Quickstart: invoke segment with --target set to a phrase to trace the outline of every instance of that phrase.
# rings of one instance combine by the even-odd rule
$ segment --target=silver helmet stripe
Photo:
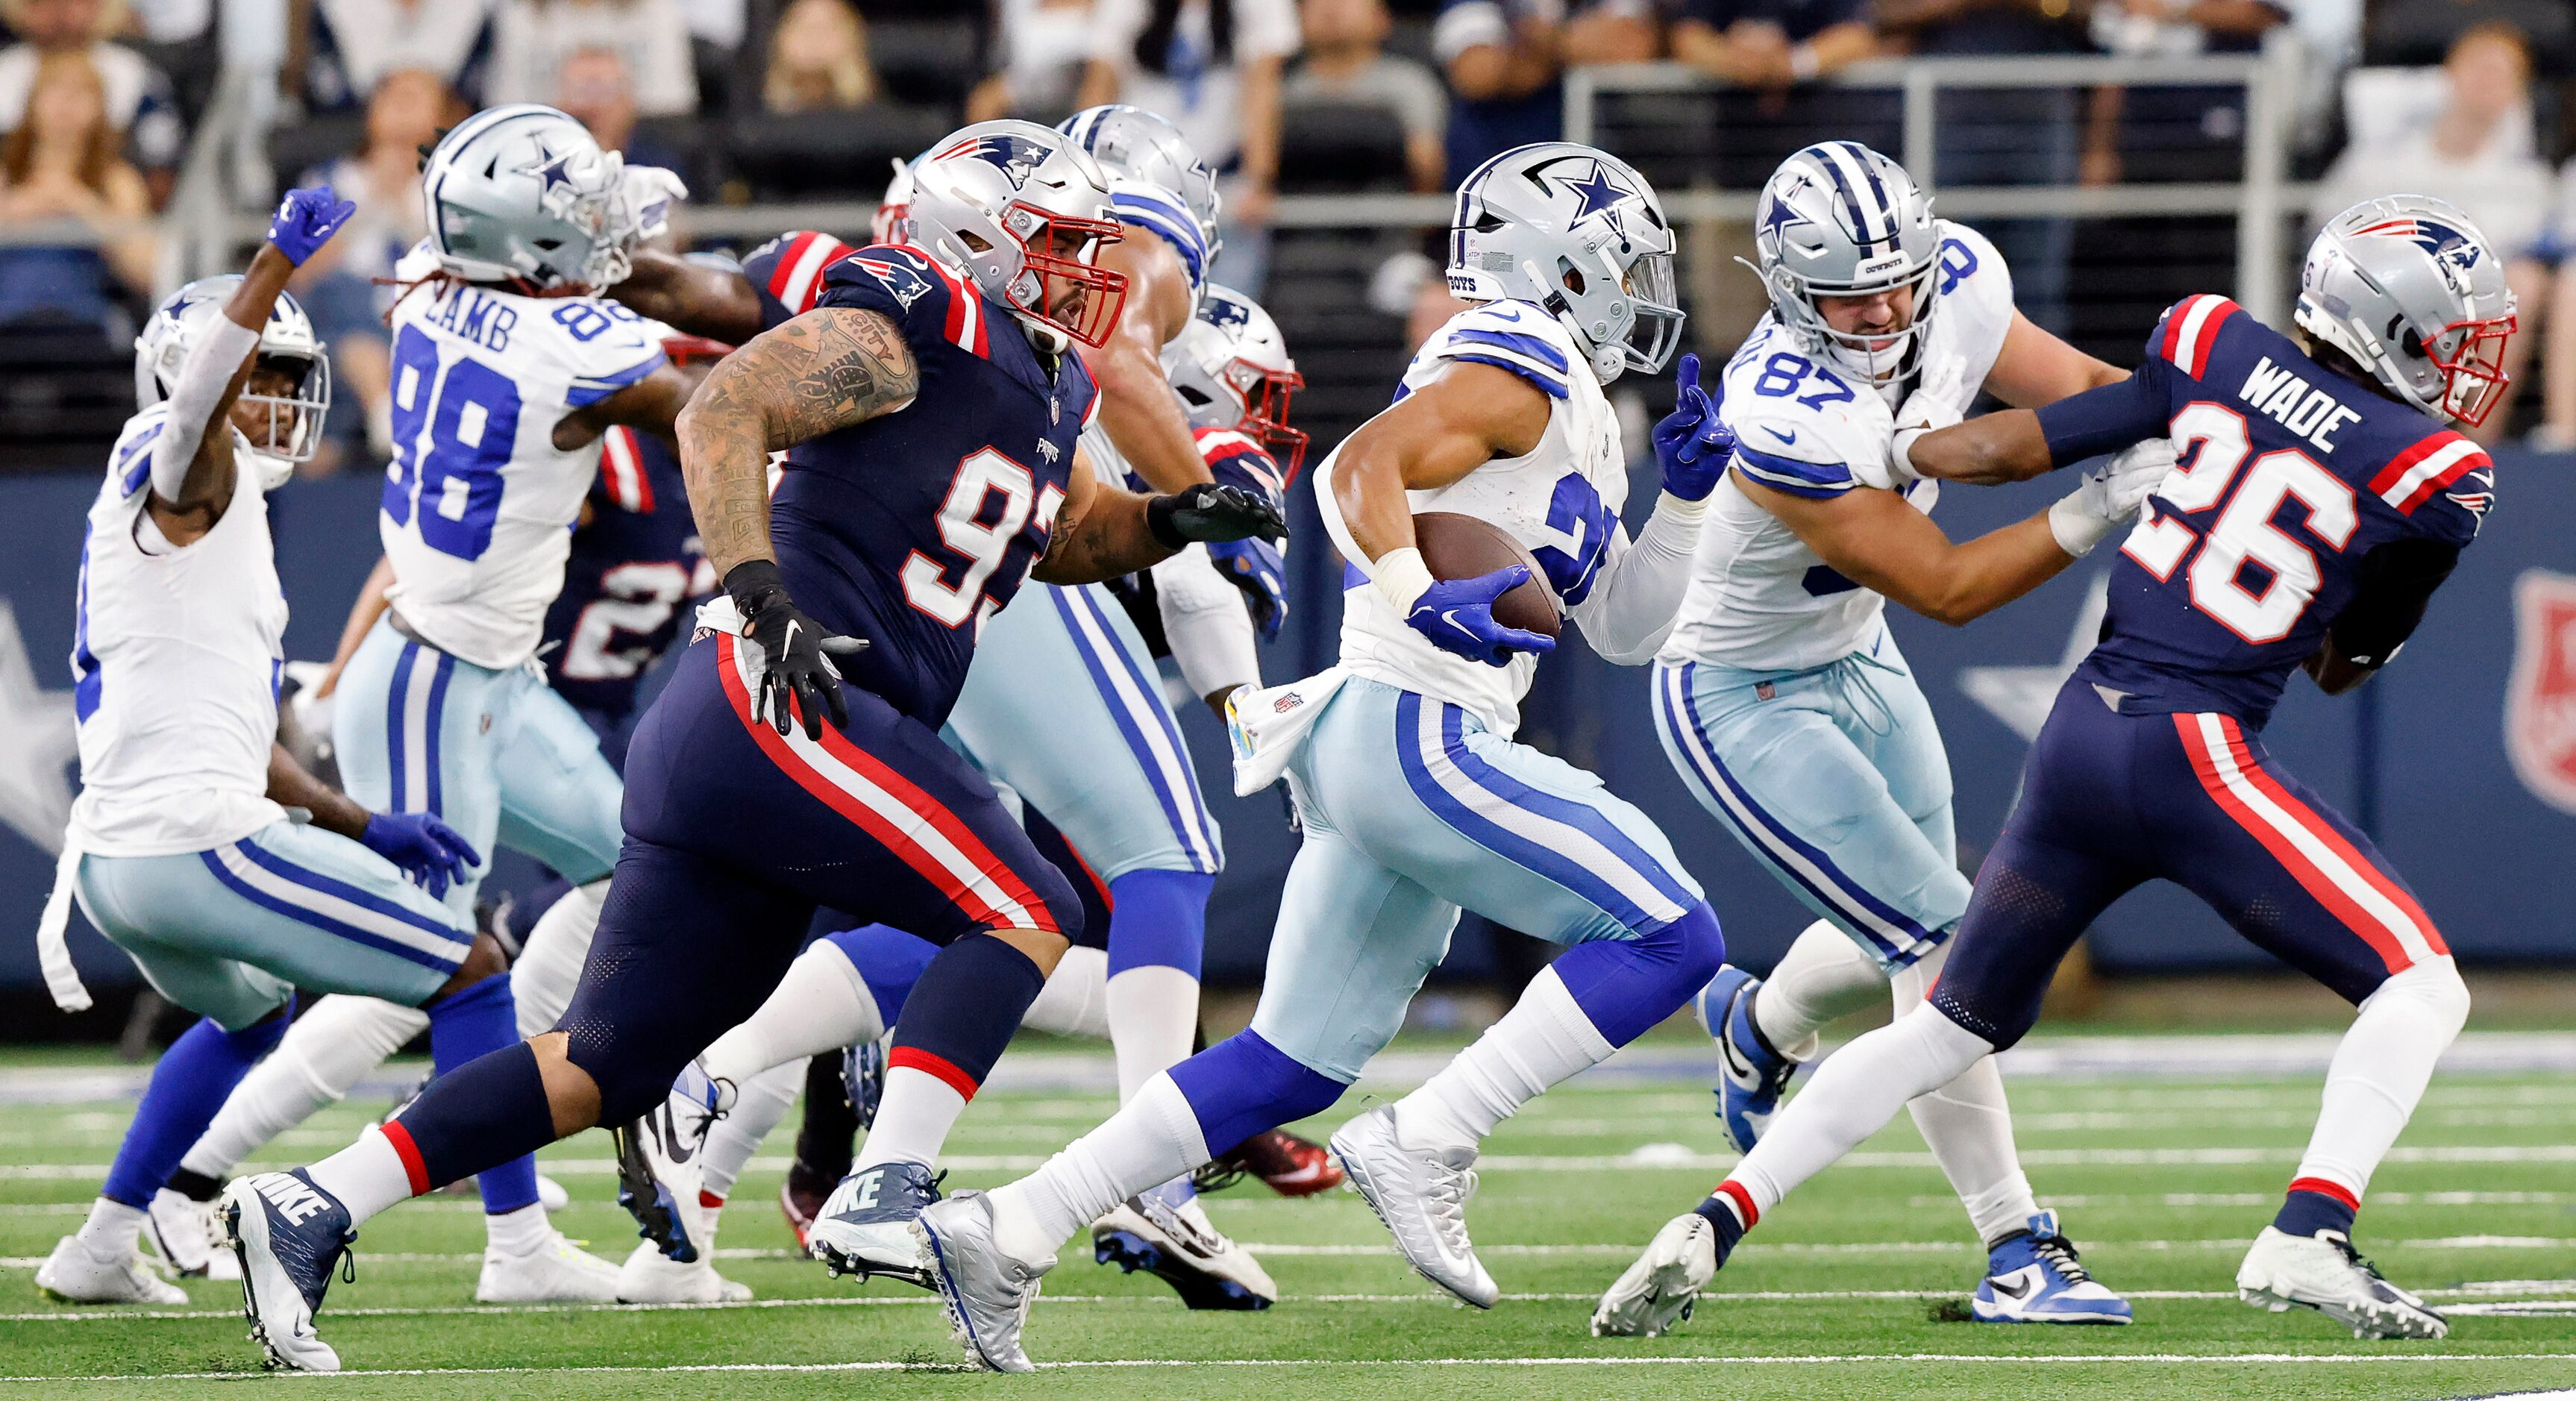
[[[1856,158],[1849,142],[1829,142],[1809,149],[1819,157],[1819,163],[1830,176],[1857,221],[1856,231],[1865,245],[1874,245],[1891,240],[1895,231],[1892,211],[1887,210],[1884,189],[1862,161]],[[1875,198],[1863,200],[1859,189],[1865,182]]]

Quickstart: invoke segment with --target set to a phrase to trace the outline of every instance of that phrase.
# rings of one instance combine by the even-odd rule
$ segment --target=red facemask
[[[2460,332],[2457,351],[2445,360],[2432,345],[2425,346],[2425,354],[2444,375],[2444,393],[2439,407],[2462,426],[2477,427],[2493,412],[2511,381],[2503,366],[2507,343],[2518,328],[2517,317],[2509,313],[2503,317],[2457,322],[2445,327],[2440,339],[2445,340]]]
[[[1023,242],[1025,267],[1042,279],[1035,304],[1023,304],[1020,309],[1095,349],[1103,345],[1122,308],[1128,284],[1124,274],[1097,266],[1091,261],[1100,246],[1120,240],[1122,227],[1115,221],[1093,220],[1055,214],[1024,204],[1017,207],[1040,220],[1038,227]],[[1052,308],[1067,283],[1085,289],[1085,296],[1070,320],[1061,319]],[[1075,259],[1049,252],[1058,231],[1080,234],[1085,239],[1083,255]]]

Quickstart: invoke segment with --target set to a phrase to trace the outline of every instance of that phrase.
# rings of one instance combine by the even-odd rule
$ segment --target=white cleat
[[[229,1253],[216,1250],[212,1201],[201,1203],[166,1187],[156,1191],[144,1223],[144,1235],[171,1274],[181,1277],[209,1277],[218,1259],[230,1265]]]
[[[1217,1230],[1194,1195],[1174,1206],[1165,1189],[1156,1189],[1127,1200],[1095,1223],[1092,1233],[1096,1261],[1119,1266],[1128,1273],[1143,1269],[1170,1283],[1190,1309],[1265,1310],[1278,1300],[1277,1286],[1252,1254]]]
[[[487,1243],[476,1293],[478,1301],[490,1304],[560,1303],[611,1303],[620,1300],[621,1268],[579,1248],[550,1226],[545,1241],[528,1254],[512,1254]]]
[[[1490,1309],[1500,1297],[1498,1287],[1476,1257],[1464,1220],[1464,1208],[1477,1186],[1474,1149],[1423,1151],[1406,1148],[1400,1141],[1392,1106],[1381,1106],[1349,1122],[1331,1137],[1330,1148],[1345,1170],[1349,1184],[1359,1192],[1390,1231],[1400,1251],[1419,1273],[1473,1306]]]
[[[184,1290],[152,1273],[138,1254],[129,1252],[123,1260],[100,1260],[76,1235],[63,1237],[35,1274],[35,1283],[44,1294],[63,1302],[89,1304],[128,1303],[183,1307],[191,1301]]]
[[[264,1173],[232,1181],[219,1198],[219,1223],[239,1262],[244,1303],[252,1340],[262,1345],[269,1366],[316,1372],[338,1372],[341,1365],[335,1351],[318,1337],[313,1322],[336,1270],[349,1267],[348,1248],[355,1238],[348,1211],[300,1169],[286,1173]]]
[[[2448,1321],[2414,1295],[2387,1282],[2371,1263],[2359,1256],[2344,1233],[2323,1230],[2311,1237],[2296,1237],[2266,1225],[2240,1266],[2236,1281],[2242,1302],[2278,1313],[2294,1306],[2314,1309],[2347,1326],[2358,1339],[2438,1339],[2447,1335]]]
[[[1662,1227],[1639,1259],[1628,1268],[1603,1296],[1590,1322],[1593,1336],[1658,1337],[1691,1316],[1699,1293],[1717,1273],[1716,1234],[1711,1222],[1696,1213],[1685,1213]]]
[[[919,1239],[922,1256],[931,1262],[932,1286],[940,1293],[954,1337],[963,1347],[968,1364],[999,1372],[1034,1372],[1021,1337],[1042,1276],[1057,1263],[1053,1257],[1033,1265],[1007,1256],[995,1241],[992,1205],[987,1194],[969,1191],[928,1206],[911,1219],[909,1227]]]
[[[747,1302],[755,1296],[751,1287],[719,1275],[703,1253],[697,1261],[683,1263],[670,1260],[649,1241],[639,1241],[618,1274],[617,1297],[621,1302],[643,1304],[703,1304]]]

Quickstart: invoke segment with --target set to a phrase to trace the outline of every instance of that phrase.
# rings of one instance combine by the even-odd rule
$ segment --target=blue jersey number
[[[521,404],[516,386],[480,361],[460,359],[441,373],[436,342],[408,324],[398,333],[392,356],[394,457],[381,505],[397,526],[411,522],[416,514],[423,543],[464,560],[477,559],[489,548],[503,490],[502,471],[512,456]]]
[[[1945,240],[1939,252],[1940,268],[1937,295],[1948,296],[1959,283],[1976,272],[1980,264],[1976,254],[1963,242],[1955,238]]]
[[[1558,598],[1570,606],[1585,601],[1606,555],[1610,533],[1617,528],[1617,520],[1588,479],[1579,474],[1568,474],[1557,481],[1546,525],[1561,543],[1543,544],[1532,551]]]
[[[1846,383],[1829,371],[1800,356],[1787,352],[1776,352],[1769,356],[1754,386],[1754,394],[1764,397],[1793,398],[1803,406],[1815,409],[1832,403],[1853,401],[1857,396]],[[1802,395],[1799,391],[1811,378],[1818,385],[1812,392]]]
[[[635,322],[640,320],[639,315],[619,303],[567,302],[553,312],[554,319],[566,328],[576,341],[587,344],[619,322]]]

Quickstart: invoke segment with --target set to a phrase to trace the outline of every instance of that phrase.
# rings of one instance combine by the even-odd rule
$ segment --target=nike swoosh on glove
[[[1676,376],[1680,393],[1676,409],[1657,423],[1650,434],[1664,491],[1682,501],[1704,501],[1724,474],[1735,449],[1735,434],[1719,420],[1723,397],[1722,379],[1715,395],[1699,383],[1700,363],[1696,354],[1683,354]]]
[[[1503,595],[1532,578],[1527,566],[1515,565],[1474,578],[1435,582],[1417,598],[1404,621],[1443,651],[1496,667],[1507,665],[1515,653],[1543,654],[1554,650],[1556,640],[1534,632],[1504,626],[1493,617],[1492,604]]]
[[[480,865],[482,859],[469,842],[435,815],[426,813],[372,814],[358,838],[361,843],[401,869],[434,899],[442,898],[451,882],[461,881],[469,868]]]
[[[825,714],[837,728],[848,725],[847,705],[841,694],[841,676],[830,657],[853,655],[867,646],[866,640],[833,635],[792,603],[774,560],[747,560],[727,573],[724,586],[745,619],[743,635],[761,649],[759,674],[753,679],[753,720],[768,719],[782,737],[799,720],[808,738],[819,741]]]

